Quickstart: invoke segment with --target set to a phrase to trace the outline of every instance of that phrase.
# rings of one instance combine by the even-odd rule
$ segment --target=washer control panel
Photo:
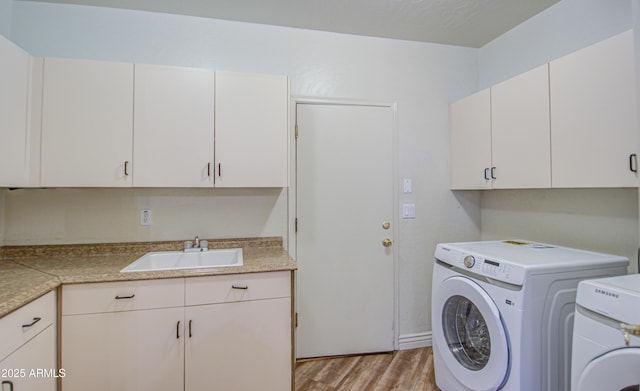
[[[480,254],[472,253],[443,245],[438,245],[436,249],[436,259],[440,261],[467,271],[490,278],[512,284],[519,285],[523,285],[525,272],[524,268],[516,264],[511,263],[504,259],[492,258],[486,257]]]
[[[494,261],[489,259],[484,259],[483,261],[482,270],[486,275],[495,277],[504,276],[504,278],[509,279],[512,270],[512,266],[503,262]]]

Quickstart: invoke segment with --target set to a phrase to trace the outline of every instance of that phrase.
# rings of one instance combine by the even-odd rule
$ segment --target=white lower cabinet
[[[160,309],[67,316],[63,318],[62,336],[63,346],[62,366],[67,371],[63,382],[63,390],[116,390],[127,391],[146,390],[173,391],[182,389],[184,358],[182,324],[184,311],[182,307]]]
[[[60,374],[57,369],[56,362],[57,351],[56,342],[56,329],[55,325],[50,325],[43,331],[0,363],[2,391],[53,391],[57,389],[57,378]]]
[[[259,390],[268,391],[291,390],[291,348],[290,319],[291,307],[289,298],[274,299],[189,307],[185,311],[187,322],[191,324],[191,333],[187,335],[185,353],[185,390],[191,391],[219,389],[224,390]]]
[[[186,280],[186,309],[187,333],[185,353],[185,391],[226,390],[243,390],[280,391],[292,389],[291,285],[290,272],[265,273],[192,278]],[[193,305],[208,302],[218,304]]]
[[[55,292],[51,292],[0,319],[0,382],[2,391],[55,391],[57,387],[57,380],[60,373],[57,366],[57,354],[55,310],[56,305]]]
[[[61,359],[66,375],[62,381],[63,390],[127,391],[226,390],[292,390],[291,272],[263,273],[126,282],[71,285],[63,287]]]

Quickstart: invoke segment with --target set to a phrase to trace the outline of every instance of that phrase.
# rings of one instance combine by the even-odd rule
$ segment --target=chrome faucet
[[[206,240],[200,240],[198,236],[196,236],[194,240],[195,241],[185,241],[184,244],[184,252],[201,252],[208,251],[208,241]]]

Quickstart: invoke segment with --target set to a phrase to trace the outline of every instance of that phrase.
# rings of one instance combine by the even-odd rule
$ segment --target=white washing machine
[[[436,249],[433,279],[432,305],[433,348],[436,383],[442,391],[456,391],[515,390],[520,391],[569,390],[571,347],[576,289],[582,279],[626,274],[628,258],[538,243],[510,240],[439,244]]]
[[[571,391],[628,391],[640,389],[640,274],[616,277],[584,281],[579,284],[576,303],[576,312],[574,325],[573,344],[572,379]]]

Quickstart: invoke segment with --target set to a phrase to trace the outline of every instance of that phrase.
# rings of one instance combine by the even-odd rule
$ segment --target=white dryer
[[[628,391],[640,389],[640,275],[635,274],[580,282],[578,289],[573,339],[572,381],[571,391]]]
[[[571,346],[576,289],[579,281],[583,279],[626,274],[628,258],[524,241],[510,240],[439,244],[436,249],[433,278],[432,309],[433,348],[436,383],[442,391],[467,391],[512,390],[522,391],[569,390]]]

